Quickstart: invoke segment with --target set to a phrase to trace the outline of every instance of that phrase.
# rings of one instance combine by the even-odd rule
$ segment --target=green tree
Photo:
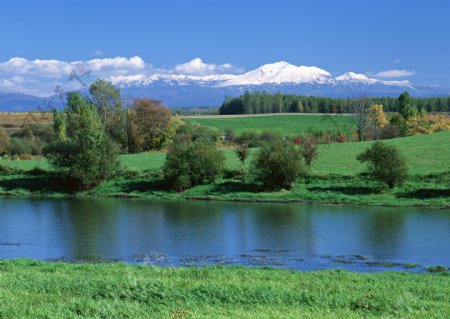
[[[73,182],[78,189],[88,189],[98,185],[112,177],[117,172],[119,165],[117,158],[118,148],[116,144],[109,139],[105,132],[105,128],[95,107],[91,104],[79,93],[69,93],[67,97],[67,103],[65,109],[66,134],[64,139],[51,144],[47,147],[46,152],[48,158],[52,166],[69,180]]]
[[[313,162],[317,159],[319,154],[318,151],[318,146],[315,140],[311,137],[308,137],[303,140],[302,145],[301,153],[308,168],[308,172],[310,173]]]
[[[412,102],[409,93],[405,91],[398,97],[399,107],[399,113],[406,119],[407,119],[416,115],[417,115],[417,109],[416,107],[412,105]]]
[[[257,153],[252,163],[251,174],[255,177],[255,181],[259,182],[266,189],[272,190],[285,189],[290,189],[294,181],[300,176],[305,175],[304,164],[303,166],[301,151],[293,145],[281,139],[277,139],[263,145]]]
[[[200,141],[193,141],[186,136],[181,136],[174,141],[168,150],[163,170],[166,182],[169,186],[177,191],[181,191],[197,185],[213,182],[223,171],[225,159],[222,151],[218,150],[214,143],[207,143]]]
[[[407,176],[407,166],[404,158],[396,147],[392,145],[387,145],[380,141],[376,141],[372,146],[362,153],[357,156],[357,160],[363,163],[368,162],[368,173],[374,179],[387,184],[389,188],[393,188],[404,181]]]
[[[249,149],[248,144],[244,143],[241,143],[236,145],[235,150],[236,155],[241,163],[241,170],[244,174],[245,170],[245,162],[249,154]]]
[[[120,90],[114,86],[111,82],[100,79],[90,85],[89,91],[93,104],[95,104],[101,119],[105,127],[107,133],[111,139],[121,146],[124,151],[128,148],[127,129],[127,117],[126,110],[123,109]]]

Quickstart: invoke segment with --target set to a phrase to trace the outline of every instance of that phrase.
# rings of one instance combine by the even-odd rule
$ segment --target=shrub
[[[235,147],[235,151],[236,155],[240,161],[241,163],[241,170],[244,174],[245,170],[245,162],[249,154],[249,149],[248,145],[244,143],[245,144],[239,144]]]
[[[285,141],[277,140],[266,144],[258,151],[252,164],[252,172],[257,182],[261,183],[263,187],[270,190],[285,189],[290,189],[297,177],[305,174],[304,166],[301,157],[301,151],[293,145]]]
[[[198,141],[204,143],[217,143],[219,140],[221,135],[219,131],[215,128],[211,128],[207,126],[199,124],[188,124],[183,125],[179,126],[176,132],[176,136],[183,136],[187,139],[193,141]]]
[[[387,145],[380,141],[378,141],[365,151],[357,156],[357,158],[361,163],[368,162],[368,175],[379,181],[387,184],[389,188],[393,188],[398,184],[402,183],[407,178],[407,170],[406,161],[395,146],[391,145]]]
[[[389,139],[393,138],[400,137],[402,134],[400,130],[397,125],[389,123],[382,128],[381,133],[381,138],[384,139]]]
[[[228,144],[230,144],[234,143],[235,139],[235,135],[233,129],[229,128],[226,128],[224,132],[224,142]]]
[[[253,131],[243,131],[239,136],[235,138],[235,142],[239,144],[247,144],[249,148],[261,146],[260,145],[259,135],[257,132]]]
[[[283,139],[281,135],[278,133],[271,131],[265,130],[267,131],[262,132],[260,136],[259,135],[260,144],[267,143],[271,143]]]
[[[178,138],[173,143],[168,150],[163,170],[165,179],[170,187],[177,191],[181,191],[197,185],[213,182],[223,171],[225,159],[223,153],[218,149],[214,143],[204,143],[200,141],[193,141],[182,138]]]
[[[27,139],[19,138],[12,138],[8,146],[7,151],[8,155],[22,157],[20,156],[31,155],[33,152],[33,148],[29,141]]]
[[[7,152],[10,140],[9,136],[5,129],[2,127],[0,127],[0,156],[6,154]]]

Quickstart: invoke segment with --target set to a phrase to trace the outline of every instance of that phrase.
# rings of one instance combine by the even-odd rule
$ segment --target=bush
[[[193,141],[182,138],[178,138],[173,143],[168,150],[163,170],[165,179],[170,187],[177,191],[181,191],[197,185],[213,182],[223,171],[225,159],[223,153],[218,149],[214,143],[204,143],[200,141]]]
[[[223,138],[225,143],[230,144],[234,143],[235,139],[235,135],[233,129],[229,128],[226,128],[224,132],[224,134]]]
[[[239,136],[235,138],[235,142],[238,144],[244,144],[249,145],[247,146],[251,148],[253,147],[257,147],[261,145],[260,141],[259,137],[260,137],[258,133],[254,131],[243,131]]]
[[[400,130],[397,125],[389,123],[382,128],[381,133],[381,138],[384,139],[389,139],[393,138],[400,137],[402,134]]]
[[[197,124],[186,124],[178,127],[176,134],[178,136],[184,136],[184,138],[193,141],[193,142],[198,141],[204,143],[217,143],[221,136],[220,132],[217,129],[208,127],[208,126]]]
[[[252,164],[252,173],[256,181],[262,184],[265,189],[273,190],[277,190],[282,188],[286,189],[290,189],[294,181],[301,175],[305,175],[305,171],[302,159],[301,151],[293,145],[285,141],[280,140],[276,140],[273,142],[265,144],[258,152]]]
[[[5,129],[2,127],[0,127],[0,156],[1,156],[7,153],[8,148],[10,140],[9,136]]]
[[[29,141],[27,139],[19,138],[12,138],[8,146],[7,151],[8,155],[13,156],[21,157],[27,155],[31,155],[33,152],[33,148]]]
[[[308,171],[311,172],[311,168],[313,163],[318,157],[318,148],[317,144],[313,138],[309,137],[310,138],[305,138],[302,144],[302,155],[308,168]]]
[[[407,170],[406,161],[395,146],[391,145],[387,145],[380,141],[378,141],[365,151],[357,156],[357,158],[361,163],[368,162],[368,174],[373,178],[388,185],[391,189],[405,180],[407,176]]]

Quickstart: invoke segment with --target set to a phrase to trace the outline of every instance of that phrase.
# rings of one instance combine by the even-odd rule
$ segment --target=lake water
[[[159,202],[139,200],[109,199],[85,199],[37,200],[0,198],[0,258],[16,258],[23,257],[47,260],[118,260],[149,265],[201,265],[210,264],[233,265],[270,266],[298,269],[342,268],[359,271],[396,270],[405,269],[405,263],[416,263],[421,265],[408,271],[423,271],[423,267],[431,265],[450,266],[450,211],[403,208],[358,208],[280,204],[232,203],[218,202]]]

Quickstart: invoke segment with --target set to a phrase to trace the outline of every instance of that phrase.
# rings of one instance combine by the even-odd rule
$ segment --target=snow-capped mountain
[[[435,96],[450,95],[450,90],[445,88],[430,86],[416,86],[407,81],[388,81],[372,78],[365,75],[350,72],[334,77],[327,71],[314,66],[297,66],[284,62],[263,65],[254,70],[238,75],[231,74],[209,75],[204,76],[194,75],[168,74],[153,74],[138,80],[119,80],[115,82],[126,96],[135,97],[149,97],[163,100],[168,105],[174,107],[201,106],[213,106],[220,105],[223,101],[225,96],[237,96],[246,91],[259,91],[288,93],[293,94],[340,97],[379,96],[397,96],[406,90],[413,96]]]
[[[127,99],[145,97],[162,100],[167,105],[171,107],[212,106],[220,106],[226,96],[237,96],[242,94],[246,91],[265,91],[271,93],[277,92],[304,95],[339,97],[385,96],[397,96],[406,90],[415,97],[442,96],[450,96],[450,89],[436,86],[426,86],[414,85],[407,81],[389,81],[372,78],[366,75],[352,72],[347,72],[335,77],[329,72],[314,66],[298,66],[283,62],[262,65],[254,70],[241,74],[216,74],[202,75],[182,74],[164,70],[148,75],[139,74],[110,77],[111,81],[120,88],[123,96]],[[45,104],[47,99],[39,98],[27,95],[7,94],[0,93],[0,111],[19,111],[36,110],[29,105]]]

